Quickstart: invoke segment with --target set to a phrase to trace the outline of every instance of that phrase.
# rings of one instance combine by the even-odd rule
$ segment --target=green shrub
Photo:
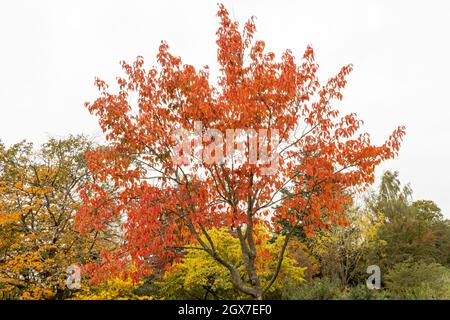
[[[351,287],[347,290],[345,295],[346,299],[351,300],[382,300],[387,298],[387,293],[385,290],[381,289],[368,289],[366,285],[364,284],[358,284],[357,286]]]
[[[431,263],[406,261],[395,265],[388,272],[385,277],[385,283],[390,295],[391,299],[450,299],[450,269],[436,263]]]

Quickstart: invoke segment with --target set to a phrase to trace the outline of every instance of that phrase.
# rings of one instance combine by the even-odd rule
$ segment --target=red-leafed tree
[[[252,17],[240,32],[237,23],[231,20],[225,6],[219,5],[220,26],[217,32],[217,57],[221,72],[216,83],[210,80],[207,67],[198,70],[170,53],[167,43],[161,43],[157,57],[159,66],[145,69],[143,58],[139,57],[132,65],[122,62],[125,77],[117,78],[118,90],[112,93],[104,81],[95,80],[101,97],[86,105],[92,114],[96,115],[109,143],[88,155],[89,166],[95,177],[95,184],[86,185],[80,192],[85,204],[76,217],[80,229],[119,228],[124,240],[120,250],[105,255],[103,263],[97,269],[97,275],[107,276],[119,272],[129,271],[138,276],[149,273],[156,264],[169,261],[179,249],[193,246],[192,241],[196,242],[195,249],[204,250],[230,271],[230,278],[235,288],[257,299],[261,299],[277,278],[292,231],[301,226],[308,235],[331,224],[347,224],[344,209],[351,201],[351,194],[364,189],[374,181],[374,169],[381,161],[395,157],[404,133],[404,127],[397,128],[383,145],[373,146],[367,133],[358,133],[362,122],[353,114],[341,115],[331,101],[341,99],[346,77],[351,71],[352,65],[345,66],[323,86],[319,84],[313,48],[308,47],[299,63],[288,49],[278,61],[272,52],[265,53],[265,43],[254,39],[255,25]],[[278,255],[270,258],[278,261],[270,278],[263,283],[257,269],[258,254],[257,245],[264,233],[257,230],[276,228],[275,220],[282,220],[289,227]],[[226,227],[240,242],[245,275],[239,273],[236,266],[219,254],[208,232],[212,227]],[[236,131],[231,144],[220,145],[220,133],[227,137],[230,129],[245,129],[250,131]],[[201,138],[180,138],[182,130],[199,133]],[[252,156],[252,148],[258,150],[256,161]],[[138,96],[137,102],[131,104],[132,96]]]

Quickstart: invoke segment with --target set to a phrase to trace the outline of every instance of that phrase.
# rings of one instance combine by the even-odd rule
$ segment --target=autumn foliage
[[[258,299],[264,296],[277,279],[293,230],[302,227],[308,236],[330,225],[346,225],[345,208],[351,204],[351,193],[364,190],[374,181],[374,168],[385,160],[393,158],[398,152],[404,132],[404,127],[397,127],[382,145],[373,145],[367,133],[360,132],[362,121],[354,114],[342,114],[332,103],[340,99],[352,66],[348,64],[322,86],[317,76],[318,67],[312,48],[308,46],[299,60],[288,49],[277,60],[274,53],[265,51],[265,42],[255,39],[256,26],[252,17],[240,31],[238,23],[231,20],[226,9],[221,4],[217,13],[220,23],[217,33],[217,60],[221,71],[217,81],[210,79],[208,67],[200,69],[182,62],[181,58],[170,53],[168,44],[162,41],[157,56],[158,66],[146,68],[141,56],[132,65],[122,61],[124,75],[117,78],[118,90],[113,90],[102,80],[95,80],[101,96],[85,106],[96,116],[109,144],[87,154],[88,165],[94,180],[80,188],[83,205],[77,215],[78,228],[83,231],[119,229],[124,239],[120,250],[104,254],[102,264],[88,266],[94,278],[103,279],[125,274],[138,278],[164,266],[178,257],[194,243],[228,271],[233,286],[242,293]],[[174,162],[174,150],[177,144],[176,133],[181,129],[194,133],[196,122],[201,122],[203,132],[213,129],[225,134],[227,129],[265,129],[279,132],[279,144],[276,151],[279,156],[278,168],[269,175],[263,173],[266,163],[232,162],[210,163],[196,156],[187,166]],[[278,251],[265,259],[273,259],[272,269],[262,283],[257,266],[261,258],[257,247],[265,233],[257,232],[259,226],[273,231],[280,219],[289,227]],[[224,228],[238,240],[246,276],[217,249],[218,243],[207,233],[213,228]],[[205,136],[200,143],[206,148],[214,140]],[[130,99],[137,94],[137,102],[133,104]],[[245,147],[249,149],[249,140],[244,140]]]

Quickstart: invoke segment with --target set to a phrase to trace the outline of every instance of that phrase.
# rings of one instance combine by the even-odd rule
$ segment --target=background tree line
[[[78,188],[92,180],[84,154],[95,146],[90,140],[82,136],[72,136],[66,139],[51,139],[36,150],[31,143],[21,142],[8,147],[0,143],[0,299],[235,299],[248,298],[233,287],[227,270],[202,250],[179,250],[168,269],[158,268],[149,276],[139,279],[132,279],[126,275],[95,281],[83,277],[81,290],[69,290],[66,285],[67,267],[73,264],[84,266],[101,258],[101,252],[113,252],[123,241],[120,230],[113,225],[107,230],[96,230],[80,233],[76,227],[75,215],[81,204]],[[432,200],[414,200],[411,186],[401,184],[398,172],[386,171],[377,189],[367,193],[345,211],[349,219],[349,226],[332,225],[308,237],[301,227],[297,228],[294,239],[289,244],[279,277],[267,295],[270,299],[450,299],[450,222],[444,218],[438,206]],[[261,226],[258,230],[264,240],[257,244],[258,253],[264,258],[256,266],[262,278],[269,277],[273,262],[269,257],[277,253],[287,232],[281,219],[278,232],[270,232]],[[230,261],[234,261],[244,279],[246,271],[241,261],[238,239],[223,228],[210,229],[211,236],[220,244],[216,249]],[[379,265],[382,273],[382,288],[378,290],[367,290],[365,283],[368,276],[366,270],[368,265]]]

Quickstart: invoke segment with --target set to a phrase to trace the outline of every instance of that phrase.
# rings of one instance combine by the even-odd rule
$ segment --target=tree
[[[358,132],[362,123],[354,114],[341,115],[331,102],[341,99],[352,65],[345,66],[322,87],[319,83],[313,49],[308,46],[299,64],[287,49],[277,62],[274,53],[265,51],[265,42],[254,39],[255,27],[253,18],[248,21],[241,32],[237,22],[232,21],[224,5],[219,5],[220,26],[217,31],[218,59],[220,75],[216,84],[209,79],[208,67],[198,70],[170,53],[168,45],[162,41],[157,58],[159,67],[145,68],[143,58],[139,56],[133,64],[122,62],[125,77],[117,78],[118,92],[111,92],[104,81],[96,79],[100,97],[85,106],[97,117],[108,141],[108,145],[88,154],[89,166],[96,182],[86,185],[82,193],[84,204],[77,216],[80,230],[104,230],[112,220],[120,221],[125,241],[120,251],[106,257],[99,273],[111,276],[126,268],[130,257],[138,270],[132,274],[137,277],[150,273],[156,262],[164,264],[178,254],[177,248],[195,239],[203,250],[229,271],[233,285],[238,291],[261,300],[277,279],[293,231],[302,226],[308,235],[331,224],[347,224],[343,208],[351,202],[350,192],[363,190],[374,181],[374,170],[377,165],[397,154],[404,131],[403,127],[396,128],[384,144],[377,146],[373,145],[368,134]],[[283,219],[290,226],[278,254],[273,258],[276,262],[268,281],[262,284],[256,268],[258,238],[254,230],[260,225],[274,229],[271,220]],[[235,265],[221,254],[208,232],[212,227],[229,229],[239,242],[248,281],[244,280]],[[108,181],[113,184],[112,190],[104,191],[101,186]],[[225,146],[221,142],[225,134],[232,141]],[[197,133],[192,140],[179,132]],[[132,96],[138,96],[137,103],[130,101]]]
[[[332,226],[327,230],[323,230],[308,241],[312,252],[319,258],[321,269],[321,275],[328,277],[332,280],[339,281],[341,285],[346,286],[357,283],[363,278],[365,280],[367,276],[366,272],[366,268],[375,262],[373,260],[386,244],[385,240],[379,238],[378,234],[379,230],[384,224],[384,216],[381,214],[375,214],[359,209],[354,209],[349,212],[350,223],[350,227]]]
[[[66,286],[67,267],[74,263],[87,263],[99,252],[95,234],[81,234],[72,230],[74,215],[80,203],[76,188],[90,179],[83,153],[92,146],[86,138],[79,136],[73,136],[63,140],[51,139],[35,152],[31,143],[21,142],[7,148],[0,143],[0,297],[5,298],[38,299],[66,298],[70,292]]]
[[[412,188],[408,185],[402,188],[398,172],[394,172],[386,171],[383,176],[378,193],[370,199],[368,199],[368,206],[375,212],[382,212],[386,217],[386,222],[379,230],[379,237],[387,242],[380,262],[388,269],[394,264],[409,260],[422,260],[428,262],[437,262],[443,264],[448,264],[450,253],[450,230],[448,222],[444,220],[440,209],[433,201],[425,200],[412,201]]]

